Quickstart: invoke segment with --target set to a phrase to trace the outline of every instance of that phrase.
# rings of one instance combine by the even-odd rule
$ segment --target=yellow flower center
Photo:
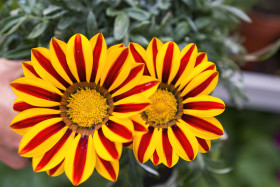
[[[165,124],[172,120],[176,119],[177,107],[178,105],[177,100],[172,92],[171,92],[166,89],[159,89],[150,97],[151,103],[151,105],[146,109],[144,113],[146,114],[148,123],[149,122],[153,122],[157,125],[160,125]]]
[[[108,117],[108,111],[109,107],[107,103],[107,99],[100,94],[99,92],[94,89],[91,89],[86,87],[79,90],[77,90],[77,92],[70,95],[67,100],[68,104],[66,105],[67,109],[66,113],[71,121],[79,126],[79,127],[90,128],[94,125],[97,125],[103,122],[104,118]]]

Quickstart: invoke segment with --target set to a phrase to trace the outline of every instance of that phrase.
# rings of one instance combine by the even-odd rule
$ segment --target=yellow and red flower
[[[211,145],[210,140],[220,138],[223,134],[223,127],[214,116],[221,114],[224,110],[225,106],[222,100],[209,95],[218,83],[218,75],[215,64],[208,61],[206,54],[198,52],[195,44],[189,44],[180,51],[179,47],[173,42],[168,42],[164,44],[158,39],[154,38],[150,43],[146,50],[136,43],[130,43],[129,48],[135,61],[145,64],[144,74],[158,79],[160,83],[156,92],[150,97],[151,105],[141,113],[130,118],[134,124],[135,136],[131,144],[128,143],[124,144],[132,147],[136,158],[139,162],[143,163],[150,159],[156,165],[162,163],[170,168],[175,165],[180,157],[188,161],[194,160],[198,152],[205,152],[209,151]]]
[[[119,168],[118,160],[122,151],[122,143],[132,141],[134,130],[132,121],[127,118],[144,110],[151,103],[145,95],[151,96],[156,90],[159,83],[155,77],[143,76],[144,65],[134,62],[130,50],[122,45],[117,45],[107,49],[106,43],[102,34],[95,35],[90,41],[84,36],[80,34],[76,34],[69,40],[67,44],[57,39],[52,39],[49,49],[40,47],[31,50],[31,61],[23,62],[23,71],[25,76],[14,81],[11,85],[14,92],[18,97],[14,104],[14,109],[20,113],[11,121],[11,128],[16,132],[23,135],[18,152],[21,156],[33,158],[33,169],[37,172],[45,171],[52,176],[56,176],[64,172],[73,184],[77,185],[85,181],[92,173],[95,167],[103,177],[113,181],[117,179]]]

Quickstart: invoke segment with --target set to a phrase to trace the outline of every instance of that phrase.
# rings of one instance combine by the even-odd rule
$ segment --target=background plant
[[[238,34],[234,34],[233,30],[241,20],[249,22],[249,17],[242,11],[234,6],[238,5],[242,8],[249,8],[254,0],[246,1],[234,0],[125,0],[0,0],[0,56],[12,59],[30,59],[30,49],[37,46],[48,47],[50,38],[55,37],[66,42],[74,33],[81,33],[90,38],[98,32],[103,33],[109,46],[123,41],[126,45],[130,42],[137,42],[145,48],[153,37],[157,37],[163,41],[175,41],[181,48],[191,42],[197,43],[199,51],[207,52],[209,60],[215,62],[219,69],[221,81],[228,91],[235,105],[240,106],[240,100],[245,99],[242,83],[242,77],[237,64],[233,60],[237,56],[245,52],[241,44]],[[229,172],[232,168],[227,168],[221,159],[223,141],[214,141],[210,153],[206,155],[200,154],[194,162],[180,162],[172,169],[167,169],[163,166],[153,167],[150,163],[144,164],[138,164],[134,159],[130,150],[126,150],[121,160],[121,169],[118,181],[115,185],[128,186],[132,184],[141,186],[150,184],[146,181],[154,181],[158,183],[165,183],[165,186],[184,186],[188,184],[194,185],[197,180],[201,181],[201,175],[209,185],[218,186],[217,175]],[[62,181],[67,184],[62,176],[52,180],[43,174],[36,174],[26,172],[31,168],[22,171],[21,180],[23,185],[26,178],[32,178],[34,186],[54,186]],[[108,185],[106,181],[101,178],[95,173],[92,180],[84,184],[85,186],[94,184],[98,186]],[[2,167],[1,173],[5,174],[6,178],[2,180],[5,186],[10,176],[17,175],[12,171],[5,173],[7,169]],[[240,186],[248,184],[241,179]],[[238,79],[232,79],[233,74],[237,74]],[[235,181],[223,179],[229,183],[234,183]],[[276,154],[271,147],[271,154]],[[226,117],[232,119],[231,114]],[[226,119],[224,123],[230,123]],[[230,137],[236,137],[232,133]],[[154,179],[149,180],[150,176]],[[273,161],[271,165],[275,166]]]

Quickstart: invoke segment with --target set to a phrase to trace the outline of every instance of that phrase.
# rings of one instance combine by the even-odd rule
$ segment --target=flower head
[[[23,62],[23,71],[25,76],[14,81],[11,85],[14,92],[18,97],[14,104],[14,109],[20,113],[11,121],[11,128],[16,132],[23,135],[18,152],[21,156],[33,158],[33,169],[37,172],[45,171],[52,176],[58,175],[65,171],[66,175],[75,186],[83,182],[92,174],[94,167],[104,177],[113,181],[117,179],[119,168],[118,160],[122,151],[122,143],[132,141],[134,130],[133,122],[127,118],[144,110],[151,103],[144,95],[155,91],[159,82],[154,78],[143,75],[144,65],[134,63],[132,55],[129,49],[120,44],[107,49],[106,43],[101,33],[96,35],[89,41],[84,35],[76,34],[69,40],[67,44],[57,39],[52,39],[49,49],[40,47],[31,50],[31,61]]]
[[[223,134],[223,127],[214,116],[221,114],[224,110],[225,106],[222,100],[209,95],[218,83],[218,75],[215,64],[208,61],[206,54],[198,52],[195,44],[189,44],[180,51],[179,47],[173,42],[168,42],[164,44],[158,39],[154,38],[150,43],[146,51],[139,45],[134,43],[130,43],[129,48],[135,61],[145,64],[144,74],[158,79],[160,83],[155,93],[150,97],[151,105],[141,113],[130,118],[133,122],[136,134],[132,144],[126,144],[132,147],[136,158],[139,162],[143,163],[150,159],[156,165],[162,163],[169,167],[174,166],[180,157],[188,161],[194,160],[198,152],[205,152],[209,151],[211,145],[210,140],[220,138]]]

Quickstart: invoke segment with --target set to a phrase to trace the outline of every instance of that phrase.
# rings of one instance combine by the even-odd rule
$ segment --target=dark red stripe
[[[27,118],[15,123],[10,127],[14,129],[19,129],[31,127],[45,120],[57,117],[60,117],[60,114],[43,114],[45,115],[32,116],[34,117]]]
[[[81,82],[86,81],[86,65],[84,57],[82,44],[81,35],[79,34],[77,34],[75,38],[74,49],[74,56],[76,64],[77,71],[79,76],[79,78]]]
[[[153,160],[155,165],[158,165],[159,163],[159,157],[156,151],[154,151],[153,156]]]
[[[110,69],[107,74],[107,76],[104,83],[103,87],[107,89],[109,89],[112,84],[113,84],[115,80],[118,76],[126,60],[129,53],[129,51],[126,47],[126,49],[124,49],[116,60],[112,65]]]
[[[163,149],[166,159],[168,167],[171,167],[172,165],[172,155],[173,149],[169,141],[168,135],[167,134],[167,130],[163,130],[162,133],[162,143]]]
[[[209,151],[210,149],[210,148],[207,143],[206,140],[196,137],[198,142],[202,148],[206,151]]]
[[[210,101],[194,101],[192,102],[186,103],[183,105],[184,109],[188,109],[201,110],[206,110],[219,109],[223,109],[226,107],[221,103]]]
[[[194,152],[192,146],[189,141],[185,135],[179,127],[175,125],[175,126],[172,127],[172,131],[173,130],[175,136],[181,145],[185,152],[191,161],[192,160],[194,159]]]
[[[137,122],[132,120],[134,126],[134,130],[142,132],[146,132],[146,128],[141,125],[141,124]]]
[[[182,120],[184,121],[193,127],[194,127],[201,130],[218,135],[223,135],[223,131],[211,123],[207,121],[200,118],[184,114],[183,113]]]
[[[154,128],[150,126],[148,129],[149,130],[146,134],[145,133],[142,137],[139,144],[138,151],[138,158],[139,162],[143,163],[144,156],[149,145],[154,131]]]
[[[110,94],[112,94],[116,92],[118,90],[122,88],[126,85],[132,80],[141,72],[144,67],[144,64],[140,64],[138,65],[132,69],[131,70],[128,76],[124,82],[119,86],[110,92]]]
[[[102,43],[103,41],[102,34],[99,34],[97,40],[95,47],[93,50],[93,64],[91,77],[91,81],[94,82],[96,78],[98,67],[99,69],[99,62],[101,54],[102,48]]]
[[[118,101],[122,99],[133,95],[138,94],[147,90],[153,87],[158,84],[158,81],[153,81],[149,82],[139,85],[136,86],[132,89],[124,93],[113,98],[114,102]]]
[[[31,151],[37,147],[49,138],[60,131],[65,125],[63,121],[62,121],[55,123],[56,124],[50,126],[46,128],[41,131],[30,140],[20,152],[20,155],[27,153]]]
[[[40,77],[35,70],[32,65],[25,63],[23,63],[24,67],[26,68],[33,74],[38,78],[40,78]]]
[[[54,173],[55,175],[55,173],[60,167],[63,163],[64,162],[64,158],[63,161],[58,164],[58,165],[53,168],[49,170],[49,174],[51,177]]]
[[[122,144],[126,147],[130,146],[133,142],[133,141],[125,143]]]
[[[114,143],[105,137],[104,133],[103,132],[101,128],[99,131],[98,129],[99,136],[101,141],[103,145],[111,156],[115,159],[118,159],[119,154]]]
[[[167,83],[168,81],[168,80],[172,66],[172,62],[174,49],[174,43],[172,42],[168,45],[164,59],[162,73],[162,82]]]
[[[182,57],[180,65],[178,72],[172,82],[172,83],[174,86],[179,79],[185,70],[190,60],[190,58],[195,48],[195,44],[193,44],[183,57]]]
[[[114,169],[112,165],[109,161],[104,160],[99,157],[99,159],[104,167],[105,167],[106,170],[114,181],[116,180],[117,176]]]
[[[198,56],[197,56],[195,64],[195,67],[201,63],[205,57],[206,55],[207,54],[203,53],[201,54]]]
[[[151,104],[149,103],[140,103],[136,104],[132,103],[128,103],[128,104],[115,105],[114,108],[114,112],[124,113],[135,112],[140,111],[144,109]]]
[[[203,72],[209,70],[215,70],[215,65],[212,65],[210,66],[201,72]]]
[[[34,56],[41,66],[51,75],[64,86],[67,88],[68,86],[69,88],[69,83],[64,80],[57,72],[52,65],[49,59],[47,59],[44,55],[39,52],[39,50],[33,49],[32,48],[32,52]]]
[[[120,136],[126,139],[132,139],[133,137],[133,135],[131,131],[127,128],[121,124],[114,122],[109,120],[107,124],[107,126],[111,131]]]
[[[210,85],[213,80],[218,74],[218,72],[214,72],[212,75],[203,82],[188,93],[183,97],[184,100],[190,97],[194,97],[201,93],[202,92]]]
[[[145,64],[144,71],[144,75],[150,75],[148,70],[147,67],[146,62],[143,58],[138,52],[135,48],[134,45],[135,44],[130,43],[129,48],[130,46],[130,50],[135,61],[135,62],[139,63],[143,63]]]
[[[152,47],[153,57],[153,63],[155,71],[155,75],[157,78],[156,65],[156,59],[158,51],[156,40],[157,39],[153,39]]]
[[[73,166],[73,184],[76,185],[81,181],[82,175],[83,175],[86,162],[87,157],[88,141],[88,136],[82,136],[80,139],[76,149],[76,151]]]
[[[25,102],[16,102],[15,104],[14,102],[13,109],[16,111],[21,112],[28,109],[35,108],[46,108],[58,110],[59,108],[59,106],[51,107],[40,107],[31,105]]]
[[[66,132],[63,136],[55,146],[47,152],[46,152],[40,161],[35,169],[35,171],[39,171],[40,170],[47,165],[56,154],[61,148],[65,143],[68,138],[71,134],[72,131],[69,129],[68,128]]]
[[[11,86],[17,90],[33,96],[36,97],[47,100],[51,101],[60,102],[61,100],[61,95],[57,94],[58,93],[51,92],[42,88],[35,86],[27,84],[15,83],[11,83]]]
[[[67,63],[66,57],[65,54],[58,43],[55,39],[52,39],[52,44],[56,55],[58,59],[58,60],[65,72],[71,80],[71,81],[75,83],[76,81],[76,80],[71,72]]]

